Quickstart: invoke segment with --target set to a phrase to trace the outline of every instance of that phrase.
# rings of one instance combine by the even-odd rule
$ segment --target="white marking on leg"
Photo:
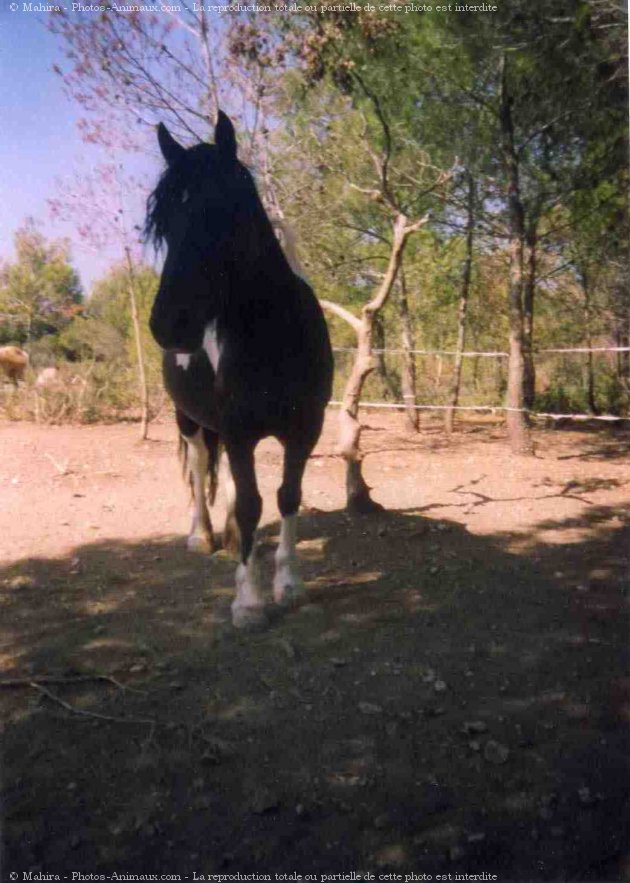
[[[175,357],[176,365],[184,370],[188,369],[191,357],[190,354],[181,353],[177,353]]]
[[[295,601],[304,591],[304,585],[298,573],[298,561],[296,551],[297,527],[297,514],[283,517],[281,527],[280,541],[275,557],[275,564],[276,568],[273,585],[273,594],[276,604],[289,604]]]
[[[217,334],[216,319],[206,326],[202,345],[216,374],[218,365],[221,352],[218,341]]]
[[[187,543],[189,549],[204,551],[212,551],[213,544],[211,523],[207,505],[206,492],[209,456],[201,427],[193,436],[186,438],[187,447],[188,469],[192,487],[193,499],[193,514],[191,528]]]
[[[231,471],[227,454],[224,452],[221,459],[221,467],[222,481],[224,488],[226,507],[228,517],[234,514],[236,498],[236,488]]]
[[[261,589],[255,535],[254,537],[254,545],[246,563],[239,563],[236,572],[236,596],[231,606],[233,625],[238,628],[259,625],[265,622],[264,601]]]

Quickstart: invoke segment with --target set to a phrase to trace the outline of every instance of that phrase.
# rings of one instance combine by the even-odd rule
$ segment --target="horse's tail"
[[[218,477],[220,458],[222,451],[222,446],[218,434],[208,429],[204,428],[202,430],[204,442],[208,453],[208,476],[209,480],[208,491],[208,501],[210,505],[214,504],[218,487]],[[184,436],[180,431],[178,446],[178,455],[182,468],[182,476],[185,481],[189,480],[192,494],[192,476],[188,468],[188,446]]]
[[[222,447],[219,436],[216,432],[203,428],[203,435],[209,457],[208,462],[208,473],[209,479],[208,496],[209,504],[213,506],[218,488],[218,479],[219,465],[222,449]]]

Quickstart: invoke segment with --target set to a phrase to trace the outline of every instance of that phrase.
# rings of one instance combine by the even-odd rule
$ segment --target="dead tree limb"
[[[319,301],[324,309],[347,322],[355,331],[357,339],[357,349],[353,365],[343,393],[339,417],[338,453],[346,460],[347,510],[364,513],[381,510],[381,505],[372,500],[369,489],[362,475],[362,455],[360,445],[361,425],[358,418],[361,395],[365,381],[376,366],[373,350],[374,327],[376,318],[386,303],[393,289],[400,270],[404,250],[410,235],[423,227],[429,221],[429,213],[411,223],[403,213],[399,211],[393,222],[391,250],[386,271],[372,299],[364,305],[359,318],[346,308],[328,301]]]

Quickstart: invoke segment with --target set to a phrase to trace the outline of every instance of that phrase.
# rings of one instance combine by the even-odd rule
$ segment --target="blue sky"
[[[114,252],[96,254],[82,246],[72,227],[52,220],[46,200],[59,194],[57,180],[100,160],[99,148],[81,142],[76,126],[81,109],[73,105],[64,93],[60,78],[52,71],[52,65],[63,60],[63,54],[56,37],[48,32],[43,21],[45,14],[22,12],[22,0],[17,11],[10,11],[10,0],[0,0],[0,170],[0,259],[11,259],[14,230],[30,215],[40,222],[42,231],[47,238],[67,237],[71,240],[72,262],[79,272],[86,293],[94,279],[102,275],[114,258]],[[136,168],[145,168],[155,175],[156,166],[147,159],[136,163]]]

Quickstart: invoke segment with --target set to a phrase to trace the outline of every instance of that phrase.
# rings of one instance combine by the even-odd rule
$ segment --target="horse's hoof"
[[[201,535],[190,535],[187,540],[187,546],[188,550],[197,552],[210,554],[214,552],[215,550],[213,539],[207,536]]]
[[[249,630],[254,630],[266,627],[267,623],[267,615],[264,607],[259,606],[257,607],[232,607],[232,622],[234,627],[238,629]]]
[[[297,580],[290,583],[274,583],[274,587],[273,591],[275,603],[279,606],[284,607],[293,607],[305,594],[305,587],[301,580]]]

